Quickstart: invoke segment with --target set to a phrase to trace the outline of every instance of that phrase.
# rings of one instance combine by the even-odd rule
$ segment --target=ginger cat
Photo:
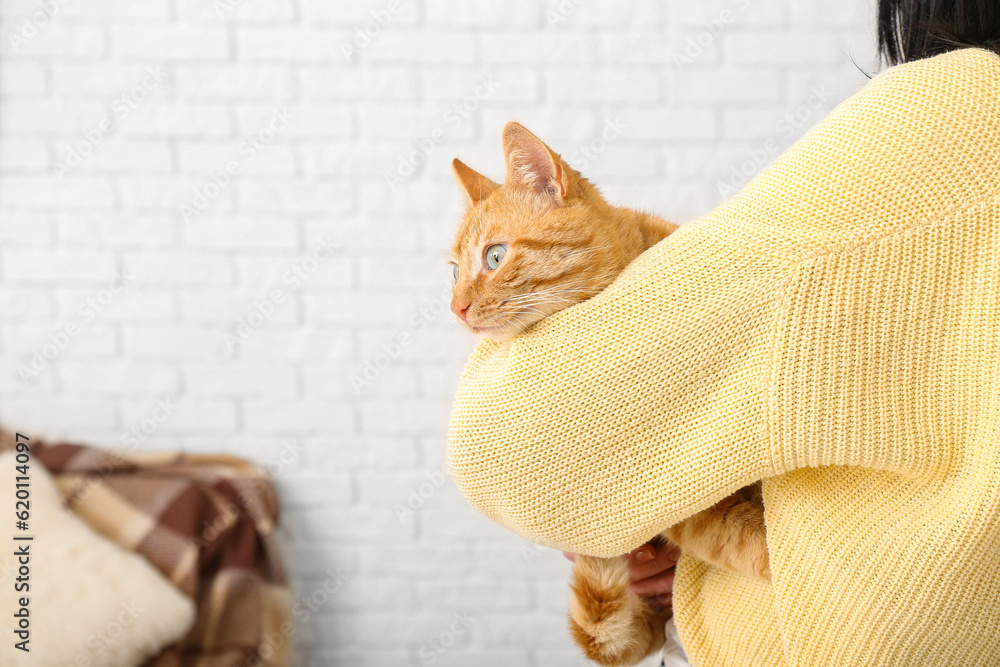
[[[455,159],[453,169],[469,203],[450,254],[455,279],[451,307],[462,325],[493,340],[506,341],[547,316],[598,294],[638,255],[673,232],[677,226],[653,215],[609,204],[591,184],[523,126],[509,122],[502,135],[508,175],[503,185],[494,182]],[[622,558],[605,559],[581,555],[575,560],[569,616],[571,632],[587,657],[604,665],[632,665],[660,648],[664,641],[664,625],[672,611],[630,592],[628,563]],[[704,561],[752,577],[770,579],[760,483],[742,489],[711,508],[663,531],[659,538]]]

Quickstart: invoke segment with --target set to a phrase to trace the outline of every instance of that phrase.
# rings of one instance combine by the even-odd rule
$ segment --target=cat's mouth
[[[469,321],[458,318],[459,323],[465,328],[475,334],[488,336],[492,334],[495,334],[503,329],[504,327],[497,325],[483,325],[471,323]]]
[[[501,318],[477,314],[475,318],[464,319],[459,318],[460,324],[469,331],[497,342],[503,342],[509,340],[519,333],[524,331],[537,320],[525,316],[506,318]]]
[[[474,333],[495,341],[501,342],[510,338],[512,334],[509,326],[498,325],[482,326],[470,326]]]
[[[528,327],[524,325],[516,323],[505,323],[501,325],[483,326],[478,326],[473,328],[474,332],[488,339],[498,342],[505,342],[510,340],[520,333],[526,330]]]

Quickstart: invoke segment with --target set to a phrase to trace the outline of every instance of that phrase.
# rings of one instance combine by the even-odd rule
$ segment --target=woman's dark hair
[[[886,62],[891,65],[918,59],[965,47],[981,47],[1000,53],[1000,0],[879,0],[877,21],[879,50]]]

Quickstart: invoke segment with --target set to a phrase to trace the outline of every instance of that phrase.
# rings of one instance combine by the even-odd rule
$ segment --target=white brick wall
[[[499,133],[507,120],[519,119],[584,169],[612,200],[645,207],[682,222],[717,205],[755,155],[770,159],[863,83],[874,66],[869,2],[797,0],[549,0],[545,2],[258,0],[3,0],[0,14],[0,421],[40,435],[68,437],[107,445],[233,452],[269,466],[284,500],[287,552],[298,595],[309,598],[333,568],[347,573],[347,583],[298,628],[304,665],[582,666],[564,631],[566,564],[558,554],[537,549],[472,513],[440,474],[449,404],[461,364],[474,341],[454,325],[447,309],[448,270],[443,257],[463,205],[447,164],[456,155],[496,178],[503,176]],[[343,50],[368,23],[391,16],[348,61]],[[162,424],[149,420],[158,400],[176,406]],[[624,125],[607,145],[595,141],[609,121]],[[449,634],[457,613],[473,619],[460,637]],[[104,292],[116,271],[125,277],[124,289]],[[326,237],[337,246],[330,257],[317,243]],[[390,188],[386,175],[401,169],[400,183]]]

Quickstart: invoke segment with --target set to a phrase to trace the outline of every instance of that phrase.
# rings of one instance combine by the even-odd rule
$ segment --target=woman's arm
[[[484,514],[536,541],[572,551],[607,557],[630,551],[668,526],[710,506],[741,487],[773,474],[767,404],[776,325],[788,261],[732,239],[727,219],[708,217],[671,235],[631,264],[616,282],[598,296],[555,315],[508,344],[482,343],[474,352],[464,372],[452,415],[449,458],[452,475],[468,499]]]

